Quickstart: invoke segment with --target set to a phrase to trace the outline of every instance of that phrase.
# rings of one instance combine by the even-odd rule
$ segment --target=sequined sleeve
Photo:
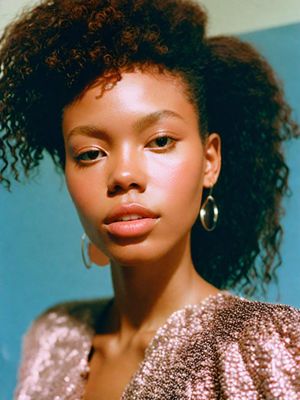
[[[36,371],[37,365],[39,363],[37,359],[37,352],[40,347],[41,340],[43,340],[43,327],[46,322],[44,317],[40,317],[39,319],[33,322],[23,339],[22,354],[22,358],[19,370],[18,383],[15,393],[15,399],[26,399],[25,394],[27,386],[31,385],[32,382],[30,378],[31,374],[29,371]]]
[[[94,322],[92,317],[94,313],[94,305],[92,301],[88,306],[84,303],[71,303],[59,305],[49,310],[34,321],[24,338],[23,343],[22,361],[20,366],[18,384],[15,393],[15,400],[52,400],[56,399],[73,400],[79,400],[82,394],[84,382],[84,376],[87,371],[87,358],[90,348]],[[101,307],[101,302],[98,301],[97,308]]]
[[[252,387],[255,393],[260,393],[262,398],[286,399],[293,400],[300,400],[300,312],[290,307],[284,306],[264,305],[260,307],[258,302],[257,310],[245,326],[237,343],[238,355],[241,359],[240,366],[244,365],[248,375],[251,379],[248,386],[245,378],[245,387]],[[234,346],[227,348],[227,355],[234,354]],[[234,388],[231,384],[230,395],[234,392]],[[228,379],[233,378],[228,372]]]
[[[249,301],[227,293],[222,293],[207,300],[198,306],[189,306],[173,315],[159,331],[147,351],[146,357],[139,370],[128,386],[121,400],[180,400],[300,400],[300,312],[288,306]]]
[[[196,373],[193,385],[193,392],[192,399],[202,399],[206,389],[210,385],[213,394],[205,398],[244,399],[271,399],[300,400],[300,312],[292,307],[256,302],[251,302],[232,297],[225,308],[221,308],[215,316],[214,322],[206,333],[197,344],[199,351],[206,351],[206,355],[210,353],[211,357],[206,357],[206,366],[200,364],[205,361],[201,356],[197,356],[200,375]]]

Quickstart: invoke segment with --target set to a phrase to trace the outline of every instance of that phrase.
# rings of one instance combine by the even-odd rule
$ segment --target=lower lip
[[[157,218],[143,218],[135,220],[127,221],[120,221],[111,223],[105,226],[109,233],[115,236],[126,238],[131,238],[144,235],[149,233],[154,227],[158,220]]]

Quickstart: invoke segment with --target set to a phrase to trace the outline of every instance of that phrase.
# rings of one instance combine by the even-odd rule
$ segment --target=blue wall
[[[11,400],[20,352],[21,337],[32,319],[50,305],[68,299],[89,298],[112,294],[108,268],[85,270],[80,259],[80,238],[82,231],[76,214],[65,188],[63,178],[56,175],[50,160],[46,158],[39,175],[25,185],[14,185],[12,194],[0,189],[0,221],[1,225],[0,246],[0,399]],[[299,287],[300,283],[300,140],[291,144],[287,149],[288,162],[291,169],[291,187],[295,195],[286,201],[287,212],[284,219],[285,235],[283,250],[283,266],[279,271],[281,295],[281,302],[300,307]],[[254,43],[267,57],[276,70],[284,83],[289,100],[295,109],[295,113],[299,122],[300,106],[300,24],[247,34],[241,37]]]
[[[282,250],[283,264],[278,271],[280,294],[280,302],[296,306],[300,308],[300,137],[299,140],[290,142],[286,147],[286,151],[287,161],[290,168],[290,187],[293,193],[292,197],[285,200],[286,215],[283,219],[285,234]],[[260,31],[242,35],[241,38],[254,44],[257,49],[264,55],[275,69],[282,83],[286,93],[286,96],[293,109],[293,114],[298,123],[300,123],[300,23],[278,28]]]

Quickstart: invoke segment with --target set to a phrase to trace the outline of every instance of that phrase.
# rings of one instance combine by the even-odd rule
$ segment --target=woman
[[[224,290],[240,285],[246,293],[268,282],[278,261],[281,230],[279,219],[281,198],[287,189],[288,170],[281,151],[281,143],[296,135],[296,128],[277,82],[269,66],[252,47],[233,38],[219,37],[208,40],[205,35],[206,15],[200,7],[190,1],[68,0],[43,2],[18,20],[4,34],[1,51],[2,73],[1,78],[2,178],[4,184],[10,185],[8,172],[19,178],[18,160],[27,174],[38,164],[45,149],[65,173],[67,185],[87,236],[110,260],[115,295],[112,300],[61,304],[46,312],[35,321],[27,335],[16,399],[218,399],[300,398],[300,313],[292,307],[247,301]]]

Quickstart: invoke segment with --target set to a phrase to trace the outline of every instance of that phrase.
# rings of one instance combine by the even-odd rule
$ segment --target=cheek
[[[67,162],[65,172],[66,183],[71,197],[76,207],[78,212],[81,216],[86,215],[93,212],[93,208],[94,208],[96,204],[94,200],[99,198],[99,182],[94,182],[94,177],[86,173],[88,172],[72,167]]]
[[[203,179],[203,171],[202,158],[198,152],[189,151],[187,157],[175,158],[174,159],[168,158],[158,163],[151,169],[153,186],[160,189],[158,193],[162,196],[158,200],[168,204],[168,208],[179,217],[186,218],[190,215],[190,219],[194,219],[200,207]]]

